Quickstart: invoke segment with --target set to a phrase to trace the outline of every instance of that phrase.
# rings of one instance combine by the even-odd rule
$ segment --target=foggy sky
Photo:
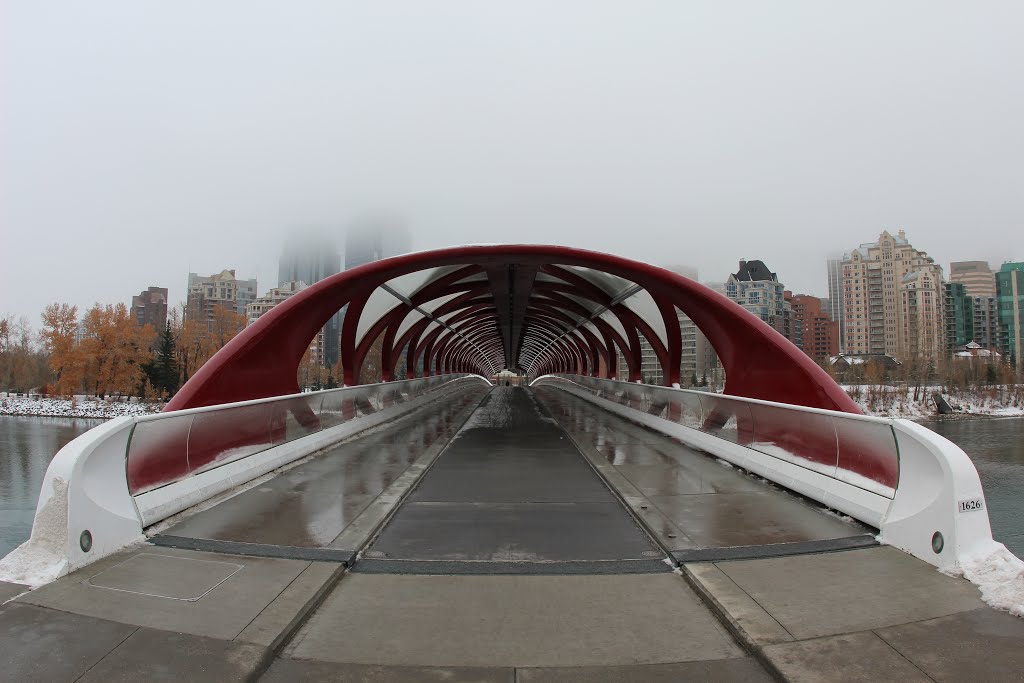
[[[569,244],[664,264],[698,266],[701,280],[723,280],[741,258],[762,258],[792,290],[826,296],[825,258],[899,228],[947,268],[952,259],[1024,260],[1024,3],[976,2],[514,2],[49,2],[2,0],[0,29],[0,313],[28,314],[37,329],[41,308],[51,301],[124,303],[148,285],[167,286],[172,304],[184,299],[188,271],[207,274],[232,266],[240,277],[258,277],[260,294],[276,284],[277,260],[287,232],[315,228],[342,234],[352,217],[379,210],[405,217],[416,250],[466,243],[527,242]]]

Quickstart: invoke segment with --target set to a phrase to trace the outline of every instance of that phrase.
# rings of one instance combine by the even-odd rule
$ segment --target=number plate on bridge
[[[983,509],[983,501],[980,497],[975,499],[963,500],[958,501],[959,512],[961,513]]]

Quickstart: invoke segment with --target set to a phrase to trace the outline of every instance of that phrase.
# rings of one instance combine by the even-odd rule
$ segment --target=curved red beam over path
[[[382,345],[383,379],[391,380],[396,367],[423,368],[422,375],[470,371],[489,376],[505,368],[536,376],[551,372],[568,372],[613,378],[621,355],[631,381],[640,380],[640,343],[646,339],[660,362],[666,386],[679,383],[681,351],[678,311],[689,317],[710,341],[725,368],[727,394],[855,413],[861,412],[850,398],[821,368],[769,325],[719,293],[671,271],[613,255],[560,246],[506,245],[456,247],[404,255],[374,262],[332,276],[293,295],[243,331],[200,368],[164,409],[169,411],[298,392],[297,369],[314,336],[340,308],[348,306],[340,338],[345,385],[357,384],[367,354],[374,344]]]

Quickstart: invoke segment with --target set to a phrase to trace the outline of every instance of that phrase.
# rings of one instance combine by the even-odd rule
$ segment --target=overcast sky
[[[37,328],[41,307],[56,300],[80,305],[125,301],[149,285],[167,286],[173,303],[183,299],[189,270],[206,274],[233,266],[241,277],[258,276],[260,293],[277,284],[277,258],[288,231],[319,227],[341,236],[354,215],[379,211],[405,216],[416,250],[464,243],[537,242],[575,245],[663,264],[692,263],[703,280],[723,280],[741,258],[764,260],[790,289],[826,295],[825,258],[902,227],[914,245],[931,253],[946,269],[952,259],[1024,260],[1024,2],[1003,2],[595,2],[251,2],[48,2],[0,0],[0,313],[28,314]]]

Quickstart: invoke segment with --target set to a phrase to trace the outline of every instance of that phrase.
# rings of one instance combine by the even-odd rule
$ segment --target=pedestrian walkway
[[[856,547],[871,530],[560,391],[499,387],[486,394],[467,395],[335,446],[202,512],[184,516],[147,544],[127,549],[27,594],[22,586],[0,585],[0,671],[9,680],[72,681],[144,680],[499,681],[617,681],[1024,680],[1024,621],[984,606],[975,587],[890,547]]]

